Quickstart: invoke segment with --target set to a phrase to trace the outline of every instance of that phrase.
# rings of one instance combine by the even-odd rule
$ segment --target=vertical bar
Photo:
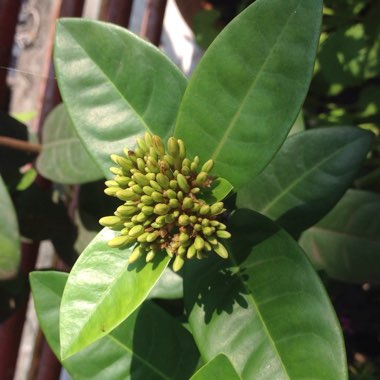
[[[133,0],[103,0],[101,6],[99,17],[100,20],[111,22],[119,26],[128,27],[131,14],[132,4],[133,6]]]
[[[21,0],[0,0],[0,72],[0,109],[7,112],[9,103],[9,90],[6,82],[7,74],[11,59],[14,36],[18,19],[18,16],[21,4]]]
[[[34,355],[32,373],[30,375],[30,380],[55,380],[59,379],[61,368],[61,364],[60,363],[51,350],[44,337],[43,336],[39,339],[37,339]],[[39,119],[39,126],[38,130],[40,137],[41,135],[43,122],[48,114],[55,106],[61,102],[61,99],[58,87],[56,81],[51,80],[46,82],[43,97],[43,101]],[[63,17],[81,17],[83,10],[85,0],[62,0],[58,16],[57,13],[54,18]],[[55,78],[55,72],[52,58],[49,56],[49,71],[48,78]],[[53,29],[50,37],[53,45],[54,35],[54,29]],[[55,27],[55,23],[53,23],[53,28]]]
[[[161,36],[167,0],[148,0],[146,9],[144,13],[140,33],[141,37],[145,38],[155,45],[158,46],[160,43]]]
[[[20,342],[27,309],[27,300],[8,320],[7,320],[1,324],[0,329],[0,380],[12,380],[14,376]],[[21,273],[27,275],[35,266],[37,258],[39,243],[23,243],[21,248],[22,252],[21,265],[20,269]]]

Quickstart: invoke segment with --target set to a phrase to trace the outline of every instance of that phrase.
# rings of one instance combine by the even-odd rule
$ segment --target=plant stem
[[[4,146],[9,148],[37,154],[41,152],[41,145],[39,144],[30,143],[25,141],[9,137],[4,136],[0,136],[0,146]]]

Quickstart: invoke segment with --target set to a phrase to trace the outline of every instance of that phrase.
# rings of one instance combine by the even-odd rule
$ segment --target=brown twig
[[[14,149],[37,154],[40,153],[42,148],[40,144],[30,143],[29,142],[13,138],[4,136],[0,136],[0,146],[4,146],[8,148]]]

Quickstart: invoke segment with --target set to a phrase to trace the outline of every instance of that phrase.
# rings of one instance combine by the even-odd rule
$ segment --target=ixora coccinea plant
[[[99,221],[105,227],[81,254],[69,275],[56,272],[35,272],[30,276],[38,316],[48,342],[74,379],[213,379],[221,373],[229,379],[347,379],[347,372],[343,340],[338,322],[318,275],[293,237],[315,223],[331,209],[351,183],[371,145],[371,134],[356,128],[345,127],[302,132],[289,138],[278,153],[299,113],[312,74],[321,23],[322,0],[257,0],[226,27],[209,48],[189,80],[156,48],[125,30],[106,23],[74,19],[61,19],[56,26],[55,63],[59,85],[66,108],[83,145],[106,178],[105,193],[118,199],[120,203],[112,215],[106,215]],[[151,298],[176,298],[183,300],[184,312],[179,316],[170,309],[158,305]],[[262,209],[261,215],[251,209]]]

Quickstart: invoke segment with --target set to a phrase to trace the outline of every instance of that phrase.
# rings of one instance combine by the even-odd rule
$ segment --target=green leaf
[[[12,202],[1,177],[0,178],[0,216],[1,214],[0,223],[0,279],[7,279],[13,277],[17,272],[20,259],[20,247],[18,225],[15,211]]]
[[[83,146],[72,125],[71,121],[63,104],[60,104],[49,114],[43,126],[42,146],[42,150],[37,160],[37,169],[43,176],[55,182],[66,184],[79,184],[88,182],[103,178],[102,172],[96,165]]]
[[[206,364],[192,376],[190,380],[201,380],[220,379],[237,380],[242,379],[237,373],[233,366],[227,357],[223,354],[216,355],[216,357]]]
[[[185,266],[184,283],[185,306],[188,313],[190,326],[203,359],[209,361],[221,352],[225,354],[243,379],[301,379],[342,380],[347,378],[346,362],[343,341],[339,325],[328,297],[319,279],[302,250],[290,236],[267,218],[248,210],[238,210],[232,217],[229,229],[232,234],[229,251],[230,257],[225,261],[215,256]]]
[[[190,155],[199,155],[202,162],[211,158],[215,160],[215,173],[229,180],[236,188],[254,177],[267,165],[284,141],[298,114],[306,94],[313,68],[320,28],[322,9],[322,0],[257,0],[237,17],[219,34],[205,54],[194,73],[186,90],[180,109],[176,127],[175,135],[185,141]]]
[[[301,236],[300,243],[317,269],[323,269],[330,277],[350,283],[361,283],[365,282],[380,283],[380,196],[374,193],[356,190],[349,190],[331,212],[316,225],[308,230]]]
[[[142,259],[132,264],[128,264],[128,258],[133,248],[118,249],[109,247],[107,242],[119,233],[104,228],[82,253],[72,269],[62,298],[60,320],[61,355],[64,359],[86,347],[112,330],[130,315],[147,297],[149,293],[164,271],[171,259],[166,255],[157,255],[151,263],[147,263]]]
[[[277,221],[290,232],[297,234],[314,224],[324,216],[336,203],[341,197],[354,179],[373,142],[373,134],[355,127],[335,127],[314,129],[294,135],[287,139],[280,151],[263,172],[238,192],[237,201],[238,207],[253,209]]]
[[[174,272],[170,268],[166,268],[162,275],[157,282],[149,294],[148,298],[174,299],[178,299],[183,297],[183,280],[181,276]]]
[[[204,190],[202,190],[202,194],[199,197],[199,199],[203,199],[206,203],[211,204],[222,200],[233,190],[233,186],[225,179],[220,177],[217,177],[212,183],[211,187]]]
[[[107,178],[112,177],[108,170],[112,163],[109,157],[111,153],[121,153],[124,147],[133,148],[135,144],[135,137],[146,131],[150,131],[164,138],[171,135],[180,103],[187,81],[177,67],[155,47],[127,31],[115,25],[82,19],[63,19],[58,21],[56,29],[55,52],[55,64],[60,90],[68,111],[78,135]]]
[[[181,325],[153,303],[146,302],[124,322],[109,334],[79,353],[63,361],[64,366],[74,379],[104,380],[105,376],[113,380],[121,380],[132,378],[137,380],[156,379],[174,379],[185,380],[189,378],[197,363],[199,355],[191,336]],[[56,356],[59,357],[60,350],[59,331],[59,309],[63,291],[67,278],[67,274],[56,272],[34,272],[30,276],[34,302],[41,327]]]

